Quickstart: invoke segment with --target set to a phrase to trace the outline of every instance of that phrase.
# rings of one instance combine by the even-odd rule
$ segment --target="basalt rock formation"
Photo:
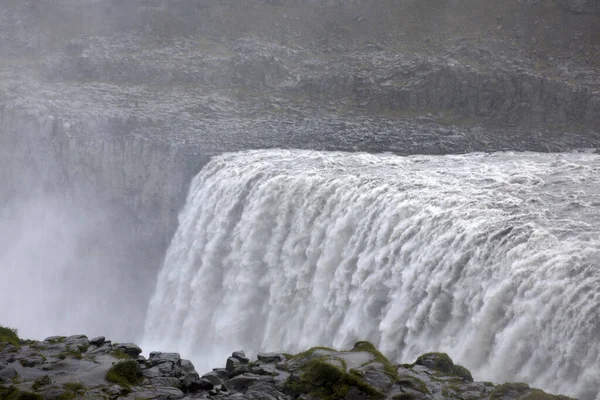
[[[0,327],[0,374],[0,399],[26,399],[54,400],[77,399],[276,399],[280,400],[309,399],[337,400],[346,399],[391,399],[395,400],[422,399],[480,399],[509,400],[526,399],[569,400],[564,396],[555,396],[521,383],[494,384],[490,382],[475,382],[467,368],[455,364],[445,353],[426,353],[411,364],[394,365],[369,342],[357,342],[352,350],[342,351],[325,348],[313,348],[299,354],[261,353],[252,361],[241,351],[236,351],[227,360],[225,368],[216,368],[200,377],[189,360],[182,359],[178,353],[151,352],[148,358],[140,355],[141,349],[134,344],[117,344],[100,337],[89,339],[83,335],[49,337],[42,341],[20,340],[13,331]]]

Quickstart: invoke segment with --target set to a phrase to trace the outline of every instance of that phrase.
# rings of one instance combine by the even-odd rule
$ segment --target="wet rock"
[[[211,371],[222,379],[229,379],[231,375],[229,371],[227,369],[221,368],[215,368]]]
[[[13,379],[17,377],[18,375],[17,371],[13,368],[8,367],[0,370],[0,381],[9,382]]]
[[[153,366],[164,363],[169,362],[177,366],[181,366],[181,358],[179,354],[175,353],[151,352],[149,356],[148,361],[149,365]]]
[[[226,365],[226,369],[229,374],[233,374],[237,368],[238,369],[240,367],[241,363],[237,358],[229,357],[227,360]]]
[[[214,386],[222,386],[224,383],[224,379],[225,379],[229,378],[229,374],[226,378],[222,378],[220,375],[213,371],[203,375],[202,378],[207,380],[211,382]]]
[[[136,358],[142,351],[136,344],[130,343],[123,343],[125,344],[120,344],[116,346],[116,350],[119,350],[132,357],[132,358]]]
[[[248,387],[252,385],[261,379],[261,376],[248,373],[244,373],[246,374],[239,375],[229,380],[226,384],[227,388],[232,391],[245,392],[248,388]]]
[[[104,336],[101,336],[93,338],[90,340],[90,344],[96,346],[100,347],[101,346],[105,343],[105,338]]]
[[[262,362],[267,363],[277,363],[283,361],[285,361],[286,357],[281,354],[277,353],[260,353],[257,355],[257,359]]]
[[[244,351],[236,351],[232,353],[232,357],[238,360],[243,364],[250,362],[248,356],[247,358]]]
[[[172,387],[181,388],[181,382],[179,378],[171,377],[156,377],[151,379],[150,378],[150,383],[155,386]]]

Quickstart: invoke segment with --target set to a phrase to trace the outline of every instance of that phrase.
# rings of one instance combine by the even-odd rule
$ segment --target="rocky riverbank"
[[[42,341],[19,339],[15,331],[0,326],[0,399],[13,400],[126,399],[252,399],[283,400],[391,399],[395,400],[426,399],[486,399],[495,400],[524,399],[534,400],[569,399],[564,396],[551,395],[522,383],[494,384],[490,382],[476,382],[466,368],[456,364],[444,353],[428,353],[421,356],[412,364],[396,364],[391,362],[369,342],[357,342],[352,349],[342,351],[321,347],[313,348],[296,355],[281,353],[260,353],[253,361],[242,351],[235,351],[226,361],[224,368],[216,368],[200,377],[191,361],[183,359],[176,353],[151,352],[148,358],[141,355],[142,350],[135,344],[112,343],[103,337],[89,338],[83,335],[49,337]]]

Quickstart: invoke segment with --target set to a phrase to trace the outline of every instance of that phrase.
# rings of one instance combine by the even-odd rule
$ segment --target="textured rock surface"
[[[98,348],[94,340],[86,347],[64,351],[68,344],[76,340],[84,344],[89,341],[84,335],[66,337],[56,336],[42,342],[21,340],[18,347],[0,341],[0,398],[11,398],[21,392],[37,393],[43,399],[71,399],[75,398],[96,399],[190,399],[194,398],[233,399],[271,399],[275,400],[310,399],[431,399],[488,399],[503,400],[541,398],[546,399],[568,399],[567,397],[550,395],[521,383],[508,383],[497,385],[487,382],[474,382],[457,375],[453,361],[445,353],[429,353],[420,357],[414,364],[393,365],[368,342],[358,342],[353,349],[346,351],[322,348],[314,348],[297,355],[273,353],[263,354],[256,360],[251,361],[241,352],[234,352],[228,360],[235,360],[247,368],[228,371],[216,369],[200,378],[190,361],[182,359],[178,353],[151,352],[148,360],[141,356],[136,361],[122,352],[123,345],[111,345],[106,342]],[[106,379],[110,369],[122,361],[133,363],[142,378],[133,385],[123,381],[116,384]],[[127,349],[138,347],[128,343]]]

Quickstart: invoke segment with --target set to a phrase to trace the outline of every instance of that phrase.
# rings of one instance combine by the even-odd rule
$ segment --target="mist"
[[[144,282],[146,277],[134,268],[129,260],[135,258],[136,244],[136,234],[128,221],[93,202],[82,204],[58,196],[48,195],[31,198],[5,205],[2,209],[2,224],[0,228],[0,248],[3,278],[0,282],[0,291],[4,299],[0,307],[3,324],[18,327],[23,338],[42,339],[49,336],[82,333],[93,335],[107,335],[124,340],[134,340],[139,338],[138,330],[145,313]]]

